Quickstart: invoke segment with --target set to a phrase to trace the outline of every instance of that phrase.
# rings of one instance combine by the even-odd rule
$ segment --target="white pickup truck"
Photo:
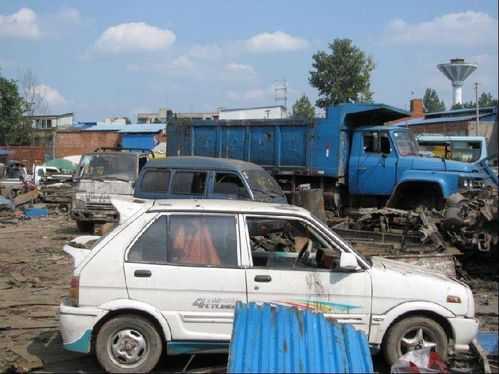
[[[245,201],[182,199],[178,200],[113,202],[120,213],[120,224],[105,237],[81,236],[64,248],[73,256],[75,265],[69,295],[60,306],[60,321],[64,347],[68,350],[87,353],[93,351],[105,370],[113,372],[148,372],[154,368],[165,350],[169,354],[218,351],[227,348],[231,335],[234,308],[236,301],[278,304],[317,311],[341,323],[349,323],[366,334],[373,349],[381,348],[390,365],[404,353],[422,347],[432,347],[445,358],[450,350],[466,350],[478,330],[472,292],[468,286],[456,280],[409,265],[380,258],[364,258],[326,226],[304,209],[294,206]],[[91,248],[85,248],[85,243],[98,241]]]

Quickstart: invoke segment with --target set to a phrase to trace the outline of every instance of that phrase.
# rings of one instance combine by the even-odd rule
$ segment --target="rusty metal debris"
[[[495,189],[487,188],[479,191],[471,191],[463,194],[459,193],[453,194],[448,200],[440,226],[441,230],[448,241],[464,251],[475,249],[483,252],[487,252],[497,248],[499,241],[498,191]]]

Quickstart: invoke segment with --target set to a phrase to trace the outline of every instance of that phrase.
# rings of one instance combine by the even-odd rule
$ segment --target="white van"
[[[147,372],[155,367],[163,351],[169,354],[218,351],[227,349],[231,334],[235,301],[272,303],[319,311],[341,323],[348,323],[365,332],[373,349],[382,348],[389,364],[407,351],[421,347],[434,347],[444,358],[450,350],[465,350],[478,331],[478,322],[474,317],[474,300],[470,288],[461,282],[405,264],[379,258],[367,259],[358,254],[344,241],[307,211],[295,206],[233,200],[178,200],[146,201],[137,200],[119,209],[123,222],[102,239],[94,236],[80,237],[75,240],[78,244],[64,247],[74,258],[75,266],[69,297],[60,305],[60,321],[64,347],[70,351],[94,352],[104,369],[115,372]],[[83,249],[85,243],[98,240],[93,249]]]

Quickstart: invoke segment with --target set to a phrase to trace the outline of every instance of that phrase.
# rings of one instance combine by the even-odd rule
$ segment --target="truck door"
[[[365,131],[362,135],[362,145],[356,166],[357,178],[357,191],[363,195],[390,195],[396,183],[397,156],[387,131]]]

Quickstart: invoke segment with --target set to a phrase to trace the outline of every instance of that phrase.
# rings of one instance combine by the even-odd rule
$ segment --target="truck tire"
[[[383,351],[385,359],[388,365],[392,365],[404,354],[412,350],[425,347],[432,347],[441,357],[445,361],[447,357],[448,349],[448,337],[441,325],[432,319],[425,317],[409,317],[396,322],[388,331],[383,343]]]
[[[121,315],[109,320],[101,327],[96,338],[95,348],[97,359],[106,372],[117,373],[147,373],[152,371],[158,363],[162,353],[163,347],[161,336],[153,324],[146,319],[135,315]]]
[[[93,222],[77,220],[76,222],[78,230],[83,233],[93,233],[94,231],[94,226]]]

